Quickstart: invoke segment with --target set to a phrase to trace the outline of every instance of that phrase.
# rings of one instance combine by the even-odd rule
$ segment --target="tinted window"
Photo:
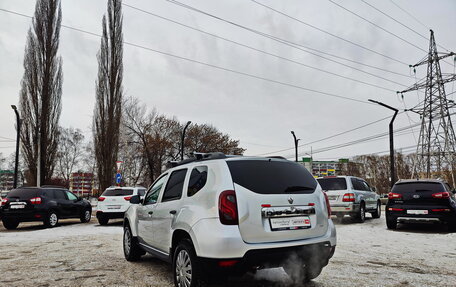
[[[27,200],[33,198],[37,196],[38,189],[15,189],[13,190],[12,190],[8,193],[7,198],[15,198]]]
[[[370,187],[368,183],[362,180],[360,180],[360,185],[361,185],[363,189],[361,190],[367,191],[371,191]]]
[[[354,190],[360,190],[360,191],[364,190],[364,187],[361,181],[355,178],[351,178],[351,180],[353,187]]]
[[[145,189],[138,189],[138,195],[142,197],[143,196],[145,195]]]
[[[162,202],[164,201],[168,201],[177,199],[181,198],[185,177],[187,170],[188,169],[181,169],[183,170],[179,170],[175,171],[171,174],[167,184],[163,195]]]
[[[309,172],[302,165],[288,161],[281,161],[270,159],[264,160],[249,160],[227,161],[228,166],[234,183],[242,186],[256,193],[264,194],[301,193],[313,193],[317,186],[317,182]]]
[[[63,190],[54,190],[54,198],[57,199],[66,200],[65,194]]]
[[[347,189],[347,185],[346,180],[345,178],[319,178],[321,179],[317,179],[323,191],[324,190],[345,190]]]
[[[65,191],[67,195],[69,201],[70,200],[77,200],[77,196],[72,193],[68,191]]]
[[[192,196],[197,193],[197,192],[203,188],[207,181],[207,177],[208,169],[206,166],[200,166],[194,168],[191,173],[188,186],[187,194],[188,196]]]
[[[412,183],[414,182],[410,183],[395,184],[392,189],[392,192],[401,194],[411,192],[423,192],[430,191],[434,193],[440,192],[444,192],[445,191],[443,185],[440,183],[425,182],[417,183]]]
[[[151,204],[156,203],[158,199],[159,193],[163,185],[166,180],[167,176],[167,173],[160,178],[149,188],[148,192],[144,201],[144,204]]]
[[[132,195],[133,193],[133,189],[122,189],[118,188],[120,189],[106,189],[103,193],[102,195],[105,196],[123,196]]]
[[[55,198],[54,195],[54,191],[52,190],[42,190],[40,194],[40,196],[47,197],[45,198],[51,199]]]

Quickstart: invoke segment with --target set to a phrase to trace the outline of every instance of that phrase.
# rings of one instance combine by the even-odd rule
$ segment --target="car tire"
[[[381,216],[381,203],[379,202],[377,202],[377,207],[376,211],[371,213],[372,217],[375,218],[380,218]]]
[[[7,219],[3,219],[2,222],[4,227],[9,230],[13,230],[16,229],[19,224],[19,221],[15,220]]]
[[[130,226],[127,223],[124,227],[123,244],[124,255],[126,260],[129,261],[138,261],[144,253],[139,246],[137,238],[133,236]]]
[[[85,209],[82,213],[80,217],[80,221],[83,223],[86,223],[90,221],[91,219],[91,210],[89,209]]]
[[[387,216],[386,220],[386,224],[388,229],[395,230],[397,227],[397,219],[395,218],[388,218]]]
[[[360,208],[358,212],[355,217],[355,220],[358,222],[363,223],[365,220],[366,215],[365,204],[366,203],[362,202],[360,204]]]
[[[177,287],[191,287],[202,286],[203,282],[200,270],[200,266],[198,264],[197,257],[192,244],[190,240],[185,239],[179,242],[174,252],[173,257],[172,265],[173,271],[174,285]]]
[[[308,263],[303,263],[299,261],[292,260],[287,264],[283,266],[284,270],[295,284],[299,286],[299,285],[307,283],[319,276],[323,268],[323,266],[315,256],[314,257],[307,262]]]
[[[107,225],[109,221],[109,218],[106,217],[102,215],[101,215],[99,216],[98,217],[98,221],[100,225]]]
[[[44,221],[44,223],[45,227],[49,228],[53,228],[53,227],[57,226],[59,219],[57,212],[53,210],[51,210],[47,215]]]

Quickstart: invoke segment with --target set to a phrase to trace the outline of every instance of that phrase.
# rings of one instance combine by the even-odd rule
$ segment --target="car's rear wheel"
[[[363,201],[362,203],[361,201],[360,206],[358,213],[356,214],[354,219],[359,222],[362,223],[365,221],[365,214],[366,216],[365,205]]]
[[[372,217],[375,218],[380,218],[381,214],[381,203],[379,202],[377,202],[377,206],[376,211],[371,213]]]
[[[191,243],[188,239],[184,239],[177,246],[174,253],[173,258],[173,271],[174,283],[176,287],[193,287],[202,285],[202,279],[201,274],[199,269],[200,267],[197,262],[196,254],[193,247]]]
[[[102,215],[99,215],[98,217],[98,221],[100,225],[107,225],[109,221],[109,218],[106,217]]]
[[[393,217],[394,218],[391,218],[387,217],[386,220],[387,227],[388,229],[392,229],[393,230],[397,228],[397,219]]]
[[[51,228],[55,227],[58,223],[59,218],[57,213],[55,211],[51,210],[47,215],[44,221],[44,225],[47,227]]]
[[[136,237],[133,237],[130,226],[127,223],[124,227],[123,245],[124,255],[127,261],[138,261],[140,258],[144,253],[139,246],[138,241]]]
[[[80,217],[80,221],[83,223],[86,223],[90,221],[91,219],[91,210],[89,209],[85,209],[87,210],[84,210]]]
[[[307,283],[319,276],[321,272],[323,267],[321,263],[314,257],[313,257],[304,263],[301,261],[297,261],[292,260],[292,261],[283,266],[284,271],[286,272],[295,284]]]
[[[5,228],[9,230],[13,230],[16,229],[19,224],[19,221],[10,219],[3,219],[2,222]]]

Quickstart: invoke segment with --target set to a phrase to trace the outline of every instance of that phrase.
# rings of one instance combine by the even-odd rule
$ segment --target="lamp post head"
[[[187,125],[190,125],[191,123],[191,121],[189,121],[188,120]]]
[[[16,105],[11,105],[12,109],[16,111],[17,109]]]
[[[291,134],[294,135],[295,135],[294,131],[291,131]]]

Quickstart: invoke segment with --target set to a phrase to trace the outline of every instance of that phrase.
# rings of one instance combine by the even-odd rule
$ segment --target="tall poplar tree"
[[[59,37],[62,17],[60,0],[37,0],[32,26],[28,32],[24,58],[24,74],[22,79],[19,104],[22,121],[21,132],[21,141],[24,158],[29,175],[27,179],[29,185],[36,185],[38,160],[40,167],[40,181],[43,185],[50,180],[53,174],[56,160],[59,132],[59,120],[61,112],[61,102],[63,75],[62,70],[62,58],[57,55],[59,44]]]
[[[110,186],[113,182],[115,170],[115,163],[117,159],[119,140],[119,128],[121,120],[121,110],[123,91],[122,85],[123,71],[123,42],[122,25],[123,19],[120,0],[108,0],[107,17],[104,15],[102,21],[103,32],[100,49],[97,56],[99,68],[98,69],[98,78],[96,82],[96,102],[94,112],[93,126],[94,134],[94,148],[97,165],[98,178],[101,191]]]

